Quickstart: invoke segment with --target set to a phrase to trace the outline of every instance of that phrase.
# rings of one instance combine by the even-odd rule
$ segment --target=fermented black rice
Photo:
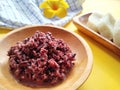
[[[29,86],[36,87],[47,85],[55,85],[64,80],[72,68],[74,64],[75,56],[74,52],[73,54],[72,52],[68,44],[67,44],[61,39],[56,39],[55,36],[54,38],[50,32],[45,33],[37,31],[36,32],[33,36],[32,36],[23,40],[24,41],[19,42],[14,46],[12,46],[8,52],[9,60],[9,64],[10,70],[13,76],[20,82],[24,84]]]

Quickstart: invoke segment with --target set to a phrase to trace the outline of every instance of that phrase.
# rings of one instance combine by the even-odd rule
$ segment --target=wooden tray
[[[93,13],[88,13],[86,14],[77,16],[73,18],[73,22],[78,29],[83,33],[87,35],[98,42],[103,45],[107,48],[109,49],[119,56],[120,56],[120,47],[116,45],[111,41],[105,38],[98,33],[97,33],[91,29],[85,24],[87,23],[89,16]]]

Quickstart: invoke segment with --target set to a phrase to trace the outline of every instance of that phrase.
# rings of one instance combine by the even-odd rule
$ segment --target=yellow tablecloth
[[[79,86],[78,90],[120,90],[120,57],[119,57],[112,52],[107,49],[98,43],[87,36],[78,31],[77,29],[71,21],[71,22],[64,27],[68,29],[69,30],[78,33],[80,35],[87,41],[91,48],[93,53],[93,59],[94,63],[93,65],[93,69],[89,77],[85,83],[80,87]],[[79,14],[82,14],[93,11],[100,11],[104,13],[109,12],[116,18],[114,19],[119,19],[120,17],[120,0],[86,0],[83,5],[83,11]],[[7,33],[11,31],[7,29],[4,29],[0,28],[0,39]]]

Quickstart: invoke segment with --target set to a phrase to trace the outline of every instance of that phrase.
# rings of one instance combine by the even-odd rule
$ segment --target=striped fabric
[[[39,4],[45,0],[0,0],[0,26],[3,27],[16,28],[27,25],[38,24],[52,24],[60,26],[63,26],[64,25],[71,20],[72,17],[79,13],[82,9],[82,2],[85,0],[66,0],[70,6],[70,8],[68,10],[68,15],[65,17],[61,19],[55,17],[51,19],[49,19],[43,16],[42,11],[39,7]]]

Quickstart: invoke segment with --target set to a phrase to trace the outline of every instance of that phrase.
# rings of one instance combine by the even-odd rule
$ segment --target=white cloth
[[[45,0],[0,0],[0,27],[19,28],[17,27],[19,27],[27,25],[38,24],[51,24],[61,26],[65,25],[68,21],[72,19],[72,17],[79,13],[82,9],[82,2],[85,0],[66,0],[68,3],[70,7],[68,10],[68,12],[67,16],[61,19],[59,18],[55,18],[57,17],[50,19],[46,18],[42,13],[42,9],[39,8],[40,3],[41,3]]]

